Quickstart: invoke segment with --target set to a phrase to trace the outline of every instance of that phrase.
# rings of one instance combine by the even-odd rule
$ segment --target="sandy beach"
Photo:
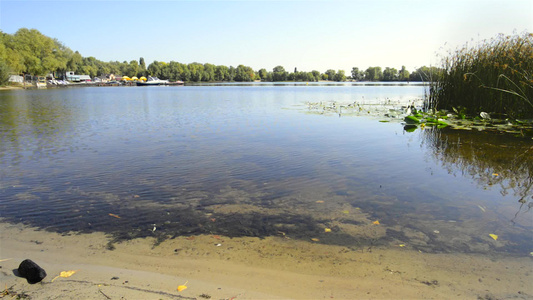
[[[153,239],[138,239],[111,245],[103,233],[63,235],[5,223],[0,225],[1,240],[0,255],[2,298],[10,299],[14,296],[27,296],[31,299],[324,299],[492,299],[513,298],[524,299],[533,297],[532,273],[533,261],[531,257],[516,258],[462,254],[429,254],[402,247],[395,249],[350,249],[345,247],[324,245],[312,242],[292,240],[286,237],[254,238],[229,238],[205,235],[172,239],[155,246]],[[27,257],[45,269],[48,275],[41,283],[30,285],[25,279],[15,276],[13,271]],[[72,276],[53,279],[63,271],[77,271]],[[186,285],[188,289],[177,291],[178,285]]]

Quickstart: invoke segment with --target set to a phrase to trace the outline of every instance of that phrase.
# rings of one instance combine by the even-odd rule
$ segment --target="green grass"
[[[471,115],[477,115],[481,112],[503,114],[512,118],[533,118],[533,33],[524,33],[511,36],[501,35],[473,46],[466,45],[443,58],[439,74],[430,81],[430,93],[425,106],[432,109],[462,110]]]

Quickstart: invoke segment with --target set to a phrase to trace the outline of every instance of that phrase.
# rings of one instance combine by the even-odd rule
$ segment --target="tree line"
[[[370,67],[365,70],[360,70],[356,67],[352,68],[351,73],[347,77],[344,70],[337,70],[329,69],[322,73],[316,70],[310,72],[299,71],[295,67],[293,72],[289,72],[282,66],[276,66],[269,72],[265,68],[255,71],[250,66],[238,65],[237,67],[194,62],[186,64],[174,61],[166,62],[154,61],[147,66],[144,58],[122,62],[116,61],[104,62],[92,57],[84,57],[77,51],[73,51],[56,39],[45,36],[35,29],[20,28],[14,35],[0,32],[0,83],[6,83],[9,74],[21,74],[44,75],[52,73],[59,78],[68,71],[73,71],[77,74],[86,74],[93,78],[99,76],[110,74],[133,77],[152,76],[172,81],[197,82],[229,81],[246,82],[259,80],[272,82],[281,81],[304,81],[309,82],[323,80],[343,82],[347,80],[366,81],[427,81],[432,73],[438,72],[436,68],[422,67],[410,73],[404,66],[399,70],[392,68]]]

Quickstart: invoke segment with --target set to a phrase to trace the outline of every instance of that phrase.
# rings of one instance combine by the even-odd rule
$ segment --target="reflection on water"
[[[358,250],[378,246],[405,247],[432,252],[499,252],[529,254],[533,248],[533,227],[531,215],[531,141],[473,132],[427,130],[407,134],[400,124],[384,123],[361,116],[302,114],[300,110],[310,102],[392,102],[409,103],[423,96],[423,86],[250,86],[226,85],[221,86],[130,88],[87,88],[44,91],[7,92],[0,94],[1,169],[0,196],[0,217],[11,222],[20,222],[60,232],[109,231],[117,240],[137,237],[154,236],[161,240],[183,235],[216,234],[231,236],[275,236],[348,246]],[[488,234],[497,234],[496,241]]]
[[[511,221],[525,222],[523,226],[532,226],[531,215],[524,216],[533,205],[533,143],[526,139],[518,139],[510,135],[502,135],[472,131],[457,131],[449,129],[447,130],[426,130],[424,136],[434,156],[435,160],[441,162],[443,167],[447,169],[450,174],[459,174],[464,177],[470,177],[478,184],[479,188],[486,189],[497,188],[503,196],[510,195],[516,199],[518,210]]]

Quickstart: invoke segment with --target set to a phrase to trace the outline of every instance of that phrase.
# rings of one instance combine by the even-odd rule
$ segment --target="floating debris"
[[[177,288],[178,291],[180,292],[188,288],[186,285],[188,282],[187,280],[183,285],[179,285]]]
[[[51,280],[51,282],[55,282],[53,281],[60,277],[65,278],[67,278],[71,276],[77,272],[79,270],[71,270],[69,271],[64,271],[60,272],[60,274]]]
[[[109,216],[117,218],[121,219],[119,218],[121,217],[115,214],[109,213]]]
[[[489,236],[495,240],[499,239],[498,238],[498,235],[494,234],[489,234]]]

